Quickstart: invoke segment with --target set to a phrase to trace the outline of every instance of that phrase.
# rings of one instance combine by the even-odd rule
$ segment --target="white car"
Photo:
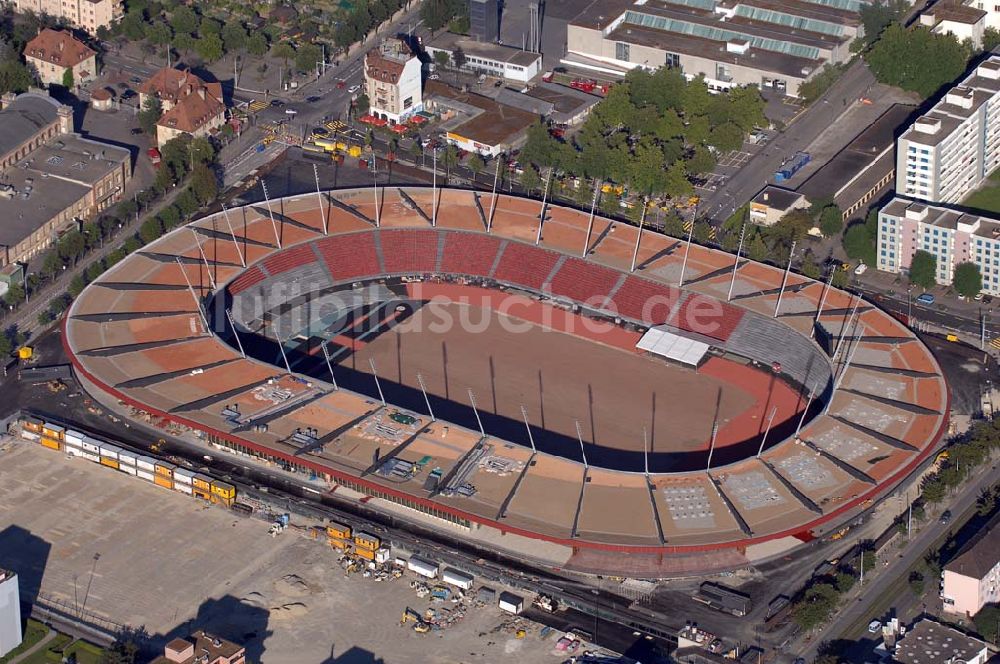
[[[294,109],[290,108],[286,108],[284,112],[285,112],[286,115],[293,116],[297,115],[297,111]]]
[[[868,628],[868,632],[874,634],[878,632],[882,626],[881,622],[877,620],[874,620],[869,623]]]
[[[353,85],[348,88],[348,92],[351,94],[355,94],[360,90],[360,86],[358,85]]]
[[[854,270],[855,275],[861,276],[867,271],[868,267],[865,263],[860,263]]]

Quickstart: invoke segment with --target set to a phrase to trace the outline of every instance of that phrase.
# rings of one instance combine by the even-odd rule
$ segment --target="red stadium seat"
[[[296,246],[286,250],[281,251],[266,258],[262,264],[270,275],[275,276],[313,262],[317,259],[310,244]]]
[[[432,273],[436,271],[436,267],[439,237],[437,232],[430,230],[382,230],[380,234],[382,253],[387,273]]]
[[[593,306],[603,306],[606,298],[620,278],[621,273],[599,265],[576,258],[568,258],[553,277],[551,285],[551,290],[554,295],[560,295],[581,303],[586,302]]]
[[[374,241],[374,235],[370,232],[360,232],[346,235],[328,237],[316,241],[316,245],[334,279],[341,280],[375,275],[380,272]]]
[[[706,295],[691,293],[685,300],[670,323],[680,329],[723,341],[727,340],[742,318],[743,310]]]
[[[231,284],[228,290],[232,295],[236,295],[264,280],[265,276],[264,272],[255,266],[253,266],[237,277]]]
[[[500,240],[489,236],[478,234],[449,232],[446,237],[441,266],[442,272],[475,276],[487,276],[495,261],[500,244]]]
[[[625,317],[644,322],[650,325],[657,325],[665,322],[679,299],[680,293],[677,289],[633,276],[629,276],[611,299],[618,314]]]
[[[507,245],[502,255],[495,274],[495,279],[537,290],[541,290],[548,275],[557,262],[560,255],[550,251],[511,241]]]

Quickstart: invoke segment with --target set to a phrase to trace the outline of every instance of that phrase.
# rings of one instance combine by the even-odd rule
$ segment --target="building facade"
[[[21,644],[23,638],[20,608],[20,597],[18,579],[14,572],[0,569],[0,657],[3,657]]]
[[[838,64],[850,58],[849,43],[863,34],[858,12],[861,3],[850,0],[835,0],[824,4],[793,0],[776,5],[766,0],[619,0],[595,4],[568,24],[566,63],[611,72],[628,70],[639,66],[650,69],[666,66],[680,68],[688,78],[703,76],[711,89],[722,90],[741,85],[753,85],[796,97],[802,83],[810,79],[827,63]]]
[[[39,91],[17,95],[9,94],[0,99],[0,205],[4,211],[4,222],[0,227],[0,267],[30,260],[52,245],[62,233],[79,226],[85,220],[119,201],[132,174],[131,155],[127,149],[84,138],[73,132],[72,110]]]
[[[984,605],[1000,602],[1000,519],[994,519],[981,535],[970,542],[944,567],[942,597],[944,611],[968,618],[975,616]]]
[[[167,643],[164,647],[164,655],[153,660],[152,664],[246,664],[246,652],[245,647],[200,630],[195,632],[188,638],[176,638]]]
[[[956,629],[928,619],[923,619],[913,625],[895,644],[892,661],[902,664],[985,664],[990,656],[986,643],[970,636]]]
[[[896,273],[908,273],[912,257],[917,250],[925,251],[935,256],[937,268],[936,283],[947,286],[952,283],[955,268],[961,263],[970,262],[978,266],[982,277],[982,291],[992,295],[1000,295],[1000,225],[998,221],[948,208],[896,197],[879,211],[877,247],[877,266],[880,270]]]
[[[97,74],[96,52],[74,37],[70,32],[45,28],[33,39],[26,44],[24,54],[27,63],[35,68],[41,82],[46,85],[63,85],[67,71],[72,72],[73,85],[79,85],[95,79]]]
[[[32,12],[62,19],[96,37],[99,27],[109,29],[113,22],[120,20],[124,15],[123,3],[119,0],[14,0],[16,10],[20,12]]]
[[[469,0],[470,36],[477,40],[485,42],[496,42],[499,38],[499,9],[498,0]]]
[[[793,210],[809,208],[810,203],[803,194],[772,185],[768,185],[757,194],[750,202],[749,217],[753,223],[765,226],[771,226],[777,223],[780,219]]]
[[[395,39],[389,39],[382,42],[379,47],[368,52],[364,61],[364,89],[369,101],[369,113],[394,125],[405,122],[409,117],[423,109],[421,65],[420,61],[403,41]]]
[[[992,56],[977,66],[961,83],[950,90],[925,114],[920,117],[898,138],[896,157],[896,193],[902,196],[937,203],[957,203],[978,186],[1000,165],[1000,56]]]
[[[494,43],[480,42],[442,31],[437,37],[426,45],[426,49],[432,60],[437,52],[444,52],[452,63],[455,51],[460,51],[464,56],[462,70],[522,83],[526,83],[542,73],[542,55]]]

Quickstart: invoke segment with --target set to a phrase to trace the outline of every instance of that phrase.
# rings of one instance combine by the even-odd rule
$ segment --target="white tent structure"
[[[697,367],[709,349],[709,345],[703,342],[685,338],[669,330],[664,326],[649,328],[636,345],[637,349],[680,363]]]

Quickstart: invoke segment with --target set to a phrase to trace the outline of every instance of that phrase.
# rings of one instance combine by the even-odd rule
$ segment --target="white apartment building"
[[[1000,56],[993,56],[981,63],[958,85],[953,88],[925,114],[919,118],[897,139],[896,168],[896,194],[935,203],[957,204],[1000,165]]]
[[[1000,222],[949,208],[896,197],[879,211],[877,250],[877,266],[880,270],[896,273],[907,273],[914,253],[921,249],[935,256],[937,263],[936,282],[941,285],[951,285],[955,267],[964,262],[971,262],[979,267],[982,278],[984,294],[1000,295]]]
[[[404,122],[411,116],[423,109],[422,92],[421,65],[420,61],[401,40],[391,39],[383,42],[379,47],[368,52],[364,60],[365,92],[369,101],[370,114],[394,125]]]
[[[16,574],[12,571],[0,569],[0,657],[3,657],[20,645],[22,641],[22,632],[18,578]]]
[[[39,15],[43,14],[56,18],[61,18],[95,36],[100,27],[109,28],[113,22],[121,19],[124,15],[123,4],[121,0],[14,0],[16,11],[23,12],[31,11]]]

